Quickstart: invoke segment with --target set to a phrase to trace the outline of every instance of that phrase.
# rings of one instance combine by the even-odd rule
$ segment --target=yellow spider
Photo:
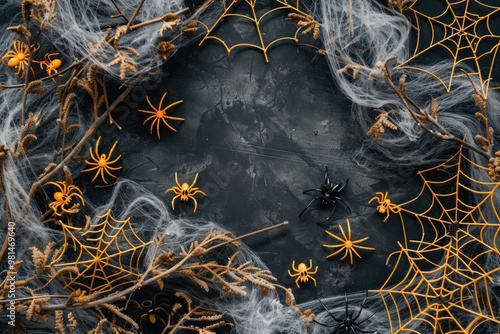
[[[10,58],[7,63],[7,66],[14,68],[17,68],[17,72],[15,74],[21,77],[25,76],[24,75],[24,70],[27,65],[28,67],[28,61],[30,54],[28,48],[24,42],[17,40],[13,41],[13,42],[13,50],[7,52],[2,58],[2,63],[6,64],[5,63],[5,58]],[[34,47],[33,44],[31,48],[33,52],[37,51],[39,47]],[[30,69],[34,76],[34,72],[31,67]]]
[[[351,232],[350,223],[349,219],[345,219],[347,220],[348,233],[347,237],[341,225],[339,223],[339,227],[343,237],[343,239],[326,230],[325,232],[336,239],[342,243],[335,245],[331,245],[323,244],[324,247],[329,248],[340,248],[333,253],[326,256],[327,259],[338,254],[343,251],[346,252],[340,260],[344,260],[349,254],[350,258],[350,264],[353,265],[353,254],[357,255],[358,258],[362,258],[360,254],[356,250],[356,248],[367,250],[375,250],[375,248],[358,245],[361,243],[369,239],[369,236],[355,241],[351,240]]]
[[[376,209],[380,214],[382,214],[386,213],[386,217],[383,222],[385,222],[389,217],[390,212],[395,213],[400,213],[401,209],[401,207],[397,205],[392,203],[390,199],[388,199],[388,192],[384,192],[386,193],[384,194],[381,192],[376,192],[376,195],[379,195],[380,197],[376,196],[370,199],[371,200],[367,203],[371,203],[373,200],[377,200],[379,204]]]
[[[64,214],[72,214],[77,213],[80,203],[73,202],[74,199],[78,199],[81,203],[84,207],[85,203],[82,196],[82,192],[77,186],[71,185],[67,185],[65,181],[60,181],[52,182],[52,181],[45,184],[46,185],[53,185],[59,189],[53,194],[54,202],[49,203],[49,207],[53,212],[55,216],[61,216]]]
[[[175,171],[175,180],[177,185],[167,189],[165,193],[172,191],[177,195],[173,197],[171,202],[173,211],[175,208],[174,204],[175,200],[180,197],[180,201],[187,201],[191,198],[194,202],[194,212],[196,212],[197,206],[197,202],[194,196],[199,193],[205,196],[207,195],[198,188],[194,187],[198,176],[198,172],[196,175],[192,184],[190,185],[186,183],[180,184],[178,180],[178,175]]]
[[[84,172],[88,172],[92,171],[97,170],[96,174],[91,181],[93,183],[99,175],[101,175],[102,181],[107,184],[104,173],[105,171],[110,177],[116,178],[116,176],[111,173],[110,170],[118,170],[123,167],[116,167],[110,166],[117,162],[121,157],[121,155],[111,161],[110,160],[113,151],[117,145],[118,141],[116,140],[108,154],[99,154],[98,148],[101,137],[99,137],[96,143],[95,150],[95,156],[90,146],[89,152],[92,161],[85,160],[86,163],[91,166],[95,166],[81,171]]]
[[[143,124],[144,126],[148,121],[152,120],[150,131],[151,135],[154,127],[156,123],[156,126],[158,139],[160,139],[160,120],[170,129],[175,132],[177,132],[177,130],[169,124],[167,123],[166,119],[182,121],[185,119],[180,117],[167,116],[166,111],[168,109],[183,102],[183,99],[172,103],[162,109],[163,101],[168,92],[165,92],[162,97],[159,104],[158,108],[155,108],[150,101],[148,96],[146,96],[147,101],[149,105],[154,111],[138,109],[138,111],[144,113],[153,115],[145,120]]]
[[[62,60],[58,58],[52,59],[52,55],[53,56],[59,55],[59,53],[51,53],[49,54],[45,54],[45,60],[41,61],[36,61],[40,64],[40,68],[43,69],[44,65],[46,68],[46,72],[49,76],[53,74],[52,73],[53,71],[56,75],[58,73],[57,69],[62,65]],[[56,82],[54,78],[51,79],[55,82]]]
[[[312,263],[312,259],[311,258],[308,268],[305,263],[300,263],[296,269],[295,265],[295,261],[292,262],[292,268],[295,272],[293,275],[288,269],[288,273],[292,278],[297,277],[296,281],[295,282],[298,288],[300,288],[299,281],[300,279],[300,282],[306,282],[310,279],[314,282],[315,287],[316,285],[316,279],[311,276],[312,275],[317,273],[318,267],[317,265],[314,271],[310,271],[313,267]]]

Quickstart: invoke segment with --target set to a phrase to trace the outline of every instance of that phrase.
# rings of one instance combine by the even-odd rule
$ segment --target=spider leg
[[[376,331],[367,331],[361,330],[358,325],[366,321],[372,317],[375,313],[374,311],[370,316],[364,319],[357,324],[357,330],[362,333],[369,334],[374,334],[378,332]],[[352,320],[353,322],[358,319],[361,314],[363,309],[365,305],[368,294],[368,291],[366,291],[366,293],[360,308],[358,315],[353,319]]]
[[[336,196],[332,198],[335,200],[337,200],[343,203],[349,211],[349,213],[352,213],[351,207],[349,205],[346,201],[339,197]]]
[[[349,302],[346,289],[345,290],[344,296],[345,310],[345,315],[346,317],[349,316]],[[356,319],[352,319],[353,322]]]
[[[92,149],[92,147],[90,147],[89,150],[89,152],[91,160],[98,161],[94,155]],[[89,163],[86,159],[85,162]],[[97,156],[99,156],[98,154]]]
[[[206,193],[201,190],[197,188],[195,188],[190,191],[192,191],[191,195],[193,195],[193,196],[199,193],[205,195],[203,196],[207,196]],[[194,193],[193,191],[194,189]]]
[[[116,147],[118,143],[118,141],[115,141],[110,150],[107,156],[107,157],[111,157],[112,153]]]
[[[163,103],[165,96],[166,98],[167,92],[166,92],[162,95],[158,108],[158,110],[165,110],[166,108],[165,109],[161,109],[161,107]]]
[[[175,210],[175,203],[174,205],[175,199],[177,199],[180,195],[181,194],[174,196],[171,202],[172,208],[172,210]]]
[[[340,320],[339,320],[329,311],[321,300],[320,298],[317,299],[321,302],[320,303],[329,316],[333,319],[338,322],[342,321]],[[325,327],[336,327],[334,328],[336,329],[331,332],[333,333],[337,330],[340,325],[341,324],[336,324],[332,326],[331,325],[327,325],[319,322],[314,319],[313,318],[313,322]]]
[[[320,197],[316,197],[312,199],[309,203],[302,211],[299,215],[299,218],[301,218],[304,212],[310,207],[313,202],[319,199],[321,199],[321,195]]]
[[[168,116],[164,116],[164,118],[174,120],[183,121],[186,119],[181,117]]]
[[[182,188],[178,180],[178,174],[179,173],[175,172],[175,180],[177,185],[179,189],[183,189]]]
[[[114,178],[115,178],[117,177],[108,170],[109,167],[105,168],[102,169],[110,176]]]
[[[160,119],[156,118],[153,122],[151,126],[151,130],[152,128],[156,121],[156,127],[158,139],[160,139]]]
[[[196,173],[195,177],[191,185],[190,184],[190,188],[194,188],[192,187],[194,186],[196,182],[198,177],[198,173]]]
[[[341,185],[337,190],[336,188],[337,193],[343,190],[347,184],[349,180],[349,178],[347,178],[345,182],[342,184]]]
[[[333,215],[334,212],[336,208],[336,203],[332,201],[334,205],[330,215],[322,222],[326,222],[330,220]],[[319,222],[318,223],[319,225]]]
[[[197,206],[197,200],[193,197],[195,196],[187,196],[190,198],[194,201],[194,208],[193,212],[196,212]]]
[[[180,196],[181,195],[181,191],[175,188],[176,187],[172,187],[168,189],[164,192],[167,193],[170,191],[171,191],[175,192],[173,193]]]
[[[353,262],[353,258],[352,254],[351,249],[349,249],[345,247],[342,249],[345,249],[345,253],[343,257],[340,258],[341,261],[345,259],[349,254],[350,256],[350,262],[352,266]]]
[[[153,110],[157,111],[157,110],[152,104],[149,99],[148,95],[146,95],[146,99],[148,103]]]
[[[102,179],[105,184],[109,184],[108,183],[105,178],[104,172],[105,168],[103,167],[101,167],[97,173],[96,176],[100,173]]]
[[[319,189],[310,189],[302,192],[304,193],[302,194],[306,194],[312,191],[316,191],[321,193],[321,190]]]
[[[19,75],[22,71],[24,74],[24,64],[23,62],[19,62],[18,67],[18,69],[16,73],[14,74]]]
[[[165,120],[165,117],[161,119],[164,124],[171,130],[174,132],[176,132],[178,131]]]
[[[55,182],[51,181],[49,182],[47,182],[46,185],[49,184],[56,186],[61,192],[65,192],[64,191],[61,185]]]
[[[99,168],[94,176],[91,181],[91,183],[95,181],[99,174],[100,168],[98,167]],[[94,167],[93,169],[95,169]]]
[[[390,210],[389,208],[386,212],[386,217],[383,221],[383,222],[387,221],[390,215]]]
[[[142,124],[145,124],[149,119],[157,117],[156,116],[156,112],[147,110],[137,109],[137,111],[144,113],[150,114],[154,116],[152,116],[148,117],[146,121]]]
[[[118,157],[111,161],[109,161],[107,162],[108,166],[106,166],[111,169],[116,168],[123,168],[121,167],[112,167],[108,165],[110,165],[116,163],[121,157],[121,153]],[[108,156],[109,158],[109,155]]]
[[[336,255],[341,252],[341,251],[346,250],[346,254],[340,259],[343,260],[346,256],[348,251],[347,250],[345,247],[346,246],[340,245],[334,245],[340,247],[341,247],[341,248],[330,254],[326,256],[327,259]],[[325,246],[325,247],[330,248],[335,248],[333,247],[329,247]]]
[[[76,196],[75,197],[79,198],[82,203],[86,203],[85,202],[83,198],[80,194],[74,193],[75,194],[71,194],[70,197]]]
[[[98,150],[98,149],[100,142],[101,136],[99,136],[96,142],[95,150],[95,154],[96,154],[94,158],[92,155],[92,151],[91,153],[92,159],[96,161],[100,160],[95,158],[96,157],[100,157]]]
[[[183,100],[179,100],[177,101],[172,103],[165,108],[164,107],[164,111],[165,111],[170,108],[181,103],[183,103]],[[174,119],[176,118],[171,118]],[[183,118],[182,120],[184,120]]]
[[[83,170],[81,171],[83,172],[87,172],[95,170],[99,168],[100,168],[96,163],[90,162],[86,160],[85,161],[86,163],[90,165],[94,165],[96,166]]]
[[[295,281],[296,284],[299,289],[300,287],[299,281],[300,277],[301,276],[297,277],[297,279]]]

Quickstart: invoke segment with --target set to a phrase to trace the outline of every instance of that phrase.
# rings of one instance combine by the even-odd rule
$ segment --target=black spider
[[[346,206],[350,213],[352,212],[350,207],[346,201],[341,198],[337,196],[344,188],[347,184],[349,180],[348,178],[344,183],[333,184],[328,175],[328,169],[326,165],[325,168],[324,180],[319,189],[310,189],[303,192],[303,195],[313,191],[320,192],[321,196],[314,197],[298,216],[301,218],[303,214],[310,206],[315,200],[320,200],[323,205],[333,204],[333,208],[330,215],[324,222],[330,220],[335,210],[336,206],[336,201],[340,201]]]
[[[359,310],[357,315],[353,317],[353,312],[349,312],[349,307],[347,294],[345,294],[345,314],[343,318],[338,318],[333,315],[326,307],[322,301],[318,298],[321,304],[330,317],[336,321],[337,323],[333,325],[327,325],[319,322],[313,319],[314,322],[322,326],[327,327],[334,327],[330,334],[356,334],[360,333],[371,334],[375,334],[379,332],[375,331],[367,331],[361,328],[360,325],[372,317],[374,313],[361,321],[356,322],[360,316],[364,307],[368,294],[368,290]]]
[[[170,305],[172,301],[165,292],[154,292],[152,297],[140,300],[130,299],[128,306],[126,310],[128,314],[139,326],[140,331],[143,333],[159,333],[170,324],[175,312],[172,309]]]

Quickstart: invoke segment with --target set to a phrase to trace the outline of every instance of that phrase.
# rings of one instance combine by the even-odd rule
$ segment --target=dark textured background
[[[396,241],[402,240],[399,221],[394,217],[383,223],[383,218],[375,210],[376,204],[367,204],[376,191],[391,191],[393,201],[402,202],[410,198],[420,190],[420,186],[407,184],[414,174],[411,170],[398,170],[394,176],[386,177],[365,170],[356,165],[352,158],[366,136],[358,131],[350,112],[351,103],[337,90],[325,58],[309,47],[299,47],[292,42],[282,42],[269,50],[269,63],[266,63],[262,52],[249,48],[237,48],[228,56],[219,42],[209,41],[199,47],[193,45],[179,51],[165,66],[162,73],[134,89],[115,116],[124,128],[119,134],[114,128],[102,128],[110,140],[120,139],[118,151],[123,154],[123,169],[120,176],[137,181],[170,205],[172,193],[164,194],[165,190],[174,185],[174,173],[179,172],[179,181],[191,183],[195,174],[200,173],[196,186],[207,193],[207,198],[198,195],[198,211],[193,214],[193,203],[176,203],[174,214],[182,217],[211,220],[221,224],[236,234],[240,235],[287,220],[288,226],[244,241],[264,260],[280,283],[293,289],[299,302],[321,297],[380,287],[392,269],[385,265],[386,257],[398,248]],[[323,179],[325,164],[329,169],[329,175],[334,183],[343,182],[349,177],[349,183],[340,195],[352,208],[352,215],[340,202],[330,222],[317,225],[330,214],[331,207],[322,207],[318,201],[300,219],[298,215],[313,197],[301,194],[304,190],[319,187]],[[342,223],[346,231],[346,218],[350,219],[354,239],[371,238],[363,245],[375,247],[375,252],[361,251],[363,258],[350,265],[349,260],[339,261],[340,256],[325,258],[331,251],[324,248],[322,243],[338,243],[325,233],[325,228],[339,235],[338,223]],[[155,107],[166,90],[168,94],[164,104],[184,99],[180,106],[168,111],[171,115],[185,118],[184,122],[172,122],[179,132],[174,133],[162,125],[161,140],[156,137],[156,129],[149,135],[149,124],[141,125],[147,117],[136,109],[150,109],[145,99],[146,93]],[[310,258],[318,268],[316,288],[310,281],[299,289],[287,272],[293,261],[308,263]],[[278,36],[295,32],[296,27],[282,12],[276,15],[264,27],[264,38],[268,41]],[[248,37],[248,26],[226,20],[217,33],[238,42]],[[401,187],[409,189],[399,201],[396,193]],[[106,190],[95,189],[97,197]]]

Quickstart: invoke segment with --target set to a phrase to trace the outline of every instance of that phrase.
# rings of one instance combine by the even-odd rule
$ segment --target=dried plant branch
[[[406,92],[397,87],[392,81],[388,62],[392,61],[395,58],[391,57],[384,62],[378,62],[377,66],[380,70],[385,81],[398,96],[411,116],[419,127],[423,129],[426,132],[439,139],[456,142],[461,145],[487,158],[491,158],[488,154],[482,150],[466,141],[451,134],[448,130],[438,123],[437,118],[430,114],[424,109],[420,108],[406,93]],[[432,125],[436,129],[431,129],[428,124]]]
[[[112,3],[115,8],[118,12],[120,14],[118,14],[111,16],[112,18],[119,17],[123,17],[126,22],[127,22],[131,21],[129,19],[118,4],[117,4],[115,0],[111,0]]]
[[[196,241],[190,245],[190,249],[184,252],[181,247],[179,254],[175,256],[176,262],[172,265],[165,268],[159,268],[167,263],[163,261],[152,261],[148,268],[142,273],[141,277],[134,285],[110,295],[101,296],[98,292],[93,299],[84,303],[67,305],[67,303],[54,303],[42,305],[40,310],[46,312],[52,312],[58,310],[69,310],[88,309],[98,307],[104,304],[111,304],[116,302],[125,300],[126,296],[143,287],[156,284],[158,280],[160,280],[180,271],[184,270],[193,271],[195,266],[189,263],[192,259],[205,255],[218,248],[223,247],[229,244],[234,244],[244,237],[248,237],[287,225],[285,223],[281,223],[238,237],[231,237],[226,233],[215,231],[209,234],[201,241]],[[225,276],[230,271],[241,279],[241,276],[252,276],[252,280],[261,284],[266,288],[273,290],[278,286],[274,284],[263,283],[263,280],[271,278],[269,272],[250,266],[247,262],[236,267],[231,262],[224,266],[215,263],[209,264],[205,264],[203,270],[210,270],[222,278],[222,272]],[[73,295],[62,296],[58,295],[56,299],[69,298]],[[156,254],[157,259],[164,253]],[[155,241],[161,245],[161,240]],[[0,300],[0,304],[7,301]],[[172,259],[172,253],[168,256]],[[36,295],[31,298],[39,298]],[[156,275],[149,275],[154,272]]]
[[[32,184],[30,190],[23,206],[23,211],[26,211],[31,202],[31,199],[42,185],[49,181],[51,177],[52,177],[63,168],[64,165],[70,162],[72,158],[76,155],[87,141],[93,134],[99,126],[117,106],[129,93],[132,89],[134,85],[130,85],[115,99],[108,109],[91,124],[85,133],[69,154],[65,156],[61,162],[42,177]],[[135,79],[139,81],[139,78]]]

